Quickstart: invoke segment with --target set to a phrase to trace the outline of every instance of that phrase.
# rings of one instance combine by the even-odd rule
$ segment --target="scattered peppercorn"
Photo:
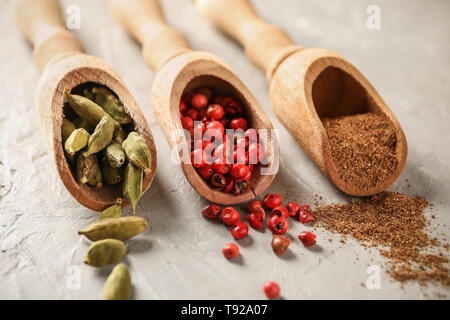
[[[202,210],[202,215],[207,218],[215,219],[219,218],[220,215],[222,211],[222,209],[217,205],[212,204],[207,206]]]
[[[281,205],[282,201],[282,199],[281,195],[277,194],[269,194],[271,193],[267,194],[266,195],[263,200],[264,206],[269,209],[272,209],[276,207]]]
[[[235,239],[239,239],[243,238],[248,235],[248,226],[245,222],[239,221],[230,229],[232,235]]]
[[[274,215],[269,219],[268,226],[269,230],[273,232],[274,234],[281,235],[286,233],[288,229],[288,223],[286,219],[285,218]]]
[[[290,214],[290,216],[294,217],[297,216],[300,210],[300,205],[294,202],[289,202],[286,206]]]
[[[275,298],[279,295],[280,291],[280,287],[279,286],[276,282],[270,281],[266,281],[263,285],[263,290],[268,298],[271,299]]]
[[[313,234],[313,233],[306,231],[302,231],[298,236],[299,239],[303,244],[306,248],[307,247],[314,245],[316,241],[316,235]]]
[[[227,207],[222,210],[221,219],[225,224],[229,226],[233,226],[237,224],[240,219],[240,214],[232,207]]]
[[[280,255],[284,254],[286,251],[291,242],[292,241],[288,238],[282,235],[273,235],[272,242],[272,248],[275,254]]]
[[[275,216],[273,215],[277,216],[282,217],[286,219],[291,216],[287,208],[283,206],[276,206],[272,211],[270,217]]]
[[[239,247],[234,243],[229,243],[225,245],[224,245],[222,249],[223,255],[226,257],[224,258],[230,259],[238,256],[239,254]]]

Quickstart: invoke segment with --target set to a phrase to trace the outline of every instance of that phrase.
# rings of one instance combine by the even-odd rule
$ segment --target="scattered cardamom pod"
[[[127,115],[124,107],[117,98],[111,91],[106,88],[102,87],[95,87],[92,89],[92,93],[95,94],[95,102],[99,105],[116,121],[121,124],[126,124],[131,123],[131,116]]]
[[[146,220],[141,217],[135,216],[125,216],[127,217],[111,218],[107,218],[99,220],[91,224],[84,229],[78,231],[78,234],[86,236],[90,241],[96,241],[110,238],[120,240],[126,240],[131,238],[142,232],[145,228],[147,224]]]
[[[108,277],[104,289],[104,300],[127,300],[131,299],[132,289],[131,277],[128,268],[125,264],[121,263],[114,267],[111,273]]]
[[[112,119],[108,116],[104,116],[100,121],[96,127],[93,134],[89,138],[87,150],[84,154],[86,156],[96,153],[100,151],[110,144],[112,138],[115,125]]]
[[[63,116],[63,120],[61,128],[61,134],[63,143],[67,140],[70,135],[76,128],[74,124],[70,121],[64,117]]]
[[[103,178],[102,171],[98,168],[94,176],[89,180],[88,180],[87,184],[93,186],[97,187],[98,188],[102,188],[103,186]]]
[[[134,215],[136,211],[136,206],[138,202],[142,195],[143,171],[141,168],[135,166],[131,163],[128,163],[125,169],[123,187],[123,194],[127,201],[130,205],[132,209]]]
[[[77,128],[82,128],[84,129],[91,134],[94,131],[95,127],[95,126],[90,124],[85,120],[81,118],[77,117],[78,118],[73,119],[73,123],[76,127]]]
[[[122,145],[122,144],[124,140],[124,133],[122,128],[120,125],[115,127],[113,135],[113,141]]]
[[[89,265],[95,267],[101,267],[110,264],[119,262],[123,258],[126,253],[126,249],[125,245],[122,241],[115,239],[106,239],[94,242],[89,248],[86,256],[84,262]]]
[[[97,157],[95,155],[91,155],[87,157],[84,157],[81,153],[77,156],[76,163],[76,176],[79,183],[81,183],[85,184],[95,176],[99,168],[98,163]]]
[[[102,169],[103,177],[106,183],[112,185],[116,184],[122,180],[123,174],[123,168],[113,168],[106,159],[105,157],[102,162]]]
[[[85,120],[90,124],[96,126],[105,115],[109,117],[109,115],[105,112],[103,108],[87,98],[79,95],[71,94],[67,88],[65,90],[66,99],[69,104],[72,108],[81,118]]]
[[[146,174],[150,173],[151,169],[151,154],[147,144],[145,140],[136,132],[132,132],[128,134],[127,139],[122,143],[122,147],[125,152],[128,159],[132,164],[144,170]]]
[[[65,142],[64,146],[65,150],[69,155],[73,155],[78,151],[84,148],[88,143],[88,142],[90,135],[85,129],[81,128],[77,129],[75,129],[70,135]]]
[[[122,166],[124,164],[126,157],[125,159],[125,154],[121,146],[121,144],[114,142],[113,142],[106,148],[105,152],[105,156],[107,161],[110,165],[110,166],[114,168],[118,168]]]
[[[122,209],[121,207],[123,202],[121,198],[118,198],[115,204],[102,211],[99,217],[98,216],[98,220],[100,220],[108,218],[116,218],[121,217],[122,213]]]

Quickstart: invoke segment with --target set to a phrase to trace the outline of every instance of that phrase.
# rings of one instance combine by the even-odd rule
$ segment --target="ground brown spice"
[[[377,115],[373,113],[365,113],[363,114],[349,115],[331,118],[324,118],[322,122],[327,133],[331,149],[331,153],[341,179],[363,190],[374,187],[378,184],[386,180],[396,170],[398,163],[395,155],[396,141],[396,136],[394,128],[390,122],[386,117]]]
[[[448,244],[441,245],[437,239],[431,237],[426,233],[427,223],[423,210],[429,205],[425,198],[417,197],[413,198],[402,194],[390,192],[383,192],[379,194],[346,204],[336,204],[320,207],[314,211],[315,224],[323,227],[332,232],[351,236],[366,246],[379,246],[382,255],[388,258],[388,274],[393,278],[400,281],[414,280],[423,284],[429,281],[437,281],[446,286],[450,286],[450,278],[448,266],[449,259],[443,253],[448,253]]]

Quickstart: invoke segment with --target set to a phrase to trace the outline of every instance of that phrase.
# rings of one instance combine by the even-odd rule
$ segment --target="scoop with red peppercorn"
[[[243,106],[235,97],[215,95],[214,89],[207,87],[200,87],[194,91],[184,94],[180,102],[180,114],[182,127],[191,134],[191,143],[188,144],[191,152],[192,163],[201,177],[213,187],[224,192],[239,195],[247,192],[250,188],[250,180],[255,165],[259,164],[264,153],[263,146],[258,141],[258,135],[255,129],[248,129],[249,124]],[[227,143],[228,138],[225,129],[241,130],[244,134],[239,138],[234,136],[240,147],[236,151],[232,147],[232,141]],[[197,125],[196,121],[202,121],[199,131],[196,131],[196,135],[202,135],[202,139],[208,139],[210,144],[196,143],[192,134]],[[254,161],[249,161],[249,153],[254,155]],[[212,167],[204,168],[205,164],[211,164]],[[209,160],[211,149],[215,151]],[[218,139],[218,144],[211,144]],[[232,150],[228,151],[228,143]],[[222,146],[219,141],[223,141]]]

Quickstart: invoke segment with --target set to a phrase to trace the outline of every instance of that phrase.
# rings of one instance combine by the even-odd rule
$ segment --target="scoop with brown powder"
[[[387,272],[393,278],[400,281],[414,280],[423,284],[428,281],[437,281],[446,286],[450,286],[450,278],[448,266],[448,244],[443,245],[436,239],[429,236],[426,231],[428,224],[423,210],[428,206],[428,202],[422,197],[410,197],[402,194],[391,192],[383,192],[379,194],[346,204],[335,204],[322,207],[315,210],[314,215],[317,226],[322,226],[332,232],[351,236],[365,246],[377,246],[383,256],[387,257],[389,262]]]
[[[323,118],[322,123],[327,133],[331,149],[331,154],[341,179],[359,189],[364,190],[370,189],[387,180],[396,170],[398,163],[395,153],[397,140],[394,128],[390,121],[385,117],[371,113],[348,115],[330,118]]]

